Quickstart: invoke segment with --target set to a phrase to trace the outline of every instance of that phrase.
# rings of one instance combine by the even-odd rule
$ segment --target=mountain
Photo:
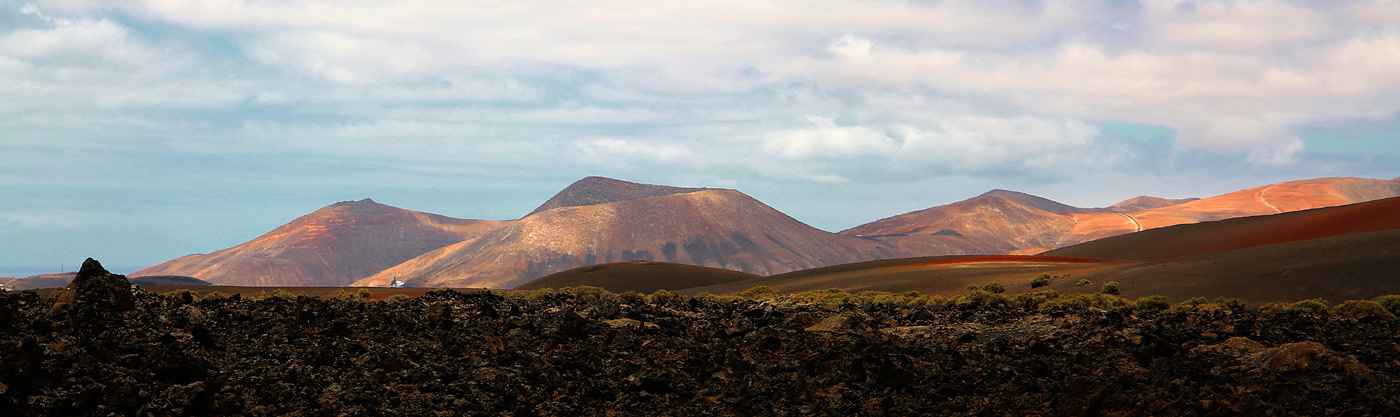
[[[343,286],[430,251],[473,238],[510,222],[460,219],[402,209],[365,200],[336,203],[294,220],[246,243],[208,254],[189,255],[137,271],[130,276],[173,275],[191,276],[218,285],[247,286]]]
[[[1357,178],[1322,178],[1287,182],[1254,188],[1203,199],[1170,200],[1153,197],[1137,197],[1107,208],[1083,209],[1020,193],[998,190],[964,201],[895,216],[845,230],[841,234],[879,239],[891,245],[922,256],[961,254],[1031,254],[1112,236],[1166,226],[1335,206],[1384,198],[1400,196],[1400,182]]]
[[[1145,210],[1172,206],[1198,200],[1198,198],[1170,199],[1148,196],[1138,196],[1113,205],[1102,211],[1121,212],[1141,211]]]
[[[1340,206],[1296,211],[1272,215],[1242,217],[1224,220],[1170,226],[1100,239],[1046,252],[1041,255],[1141,261],[1152,261],[1296,241],[1394,229],[1400,229],[1400,196],[1384,199]]]
[[[657,197],[705,190],[705,188],[687,188],[637,183],[596,176],[590,176],[575,182],[528,214],[531,215],[556,208],[565,207],[575,207],[609,203],[635,200],[652,197]]]
[[[433,251],[356,282],[356,286],[385,286],[396,280],[411,286],[481,287],[510,288],[550,274],[587,265],[642,260],[705,266],[765,275],[836,264],[905,256],[904,252],[877,240],[829,233],[804,224],[740,192],[726,189],[703,189],[683,193],[673,188],[591,178],[583,180],[597,195],[557,196],[550,201],[578,202],[607,201],[599,204],[585,205],[562,204],[544,210],[471,240]],[[566,192],[581,188],[570,186]]]
[[[662,289],[672,290],[742,281],[758,278],[758,275],[723,269],[662,262],[632,261],[630,262],[590,265],[556,273],[526,283],[515,288],[521,290],[534,290],[548,288],[560,288],[584,285],[600,287],[615,293],[634,291],[649,294]]]
[[[7,290],[22,290],[48,288],[57,288],[67,286],[76,275],[76,271],[66,273],[50,273],[35,275],[24,278],[0,278],[0,286]]]
[[[1400,281],[1395,274],[1400,266],[1400,197],[1341,206],[1172,226],[1102,239],[1032,256],[1010,255],[971,255],[882,260],[792,272],[743,281],[685,289],[682,294],[732,293],[758,285],[766,285],[786,293],[833,288],[898,292],[912,290],[951,297],[965,292],[965,285],[1001,282],[1010,296],[1049,289],[1062,293],[1098,292],[1104,282],[1119,281],[1123,297],[1130,299],[1150,295],[1163,295],[1177,303],[1193,297],[1238,297],[1250,305],[1315,298],[1336,302],[1351,299],[1368,299],[1387,294],[1400,294]],[[1055,277],[1048,287],[1032,288],[1028,280],[1044,272]],[[1075,285],[1080,279],[1091,281],[1091,286]]]

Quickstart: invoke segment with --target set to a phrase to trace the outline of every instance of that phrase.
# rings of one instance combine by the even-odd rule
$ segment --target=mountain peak
[[[597,176],[590,176],[579,180],[564,189],[533,211],[529,215],[560,207],[574,207],[627,201],[707,190],[709,188],[689,188],[637,183]]]
[[[1071,206],[1041,197],[1021,192],[1001,189],[994,189],[979,196],[978,198],[987,197],[998,197],[1051,213],[1062,214],[1080,213],[1088,211],[1087,210]]]

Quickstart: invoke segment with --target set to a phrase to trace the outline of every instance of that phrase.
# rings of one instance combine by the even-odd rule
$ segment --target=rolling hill
[[[736,190],[712,189],[684,192],[675,188],[585,178],[594,193],[622,197],[594,200],[609,202],[587,205],[563,204],[540,211],[473,240],[448,246],[408,261],[356,282],[355,286],[384,286],[396,280],[410,286],[437,286],[511,288],[553,273],[594,264],[644,260],[706,266],[763,275],[858,261],[906,256],[905,252],[875,240],[835,234],[810,227]],[[558,196],[550,201],[570,200]],[[627,197],[640,197],[622,201],[615,201]]]
[[[847,235],[875,238],[918,255],[985,254],[1032,254],[1112,236],[1166,226],[1335,206],[1400,196],[1400,182],[1357,178],[1323,178],[1287,182],[1253,188],[1209,198],[1172,200],[1144,196],[1131,199],[1106,208],[1077,208],[1021,193],[996,190],[971,199],[883,219],[839,232]]]
[[[189,255],[134,272],[131,277],[158,275],[179,275],[195,277],[219,285],[248,286],[343,286],[433,250],[470,239],[508,223],[504,221],[466,220],[402,209],[365,200],[336,203],[294,220],[248,242],[212,253]]]

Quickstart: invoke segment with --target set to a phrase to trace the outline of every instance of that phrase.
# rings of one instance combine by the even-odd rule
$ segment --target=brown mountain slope
[[[755,279],[758,275],[723,269],[662,262],[633,261],[621,263],[601,264],[576,268],[552,274],[516,287],[521,290],[534,290],[548,288],[563,288],[583,285],[601,287],[612,292],[619,293],[630,291],[636,291],[649,294],[662,289],[673,290]]]
[[[395,208],[366,199],[336,203],[299,218],[248,242],[208,254],[190,255],[137,271],[131,276],[168,275],[192,276],[219,285],[250,286],[342,286],[432,250],[463,241],[508,223],[500,221],[464,220]]]
[[[1386,199],[1333,207],[1297,211],[1272,215],[1246,217],[1165,227],[1101,239],[1046,252],[1041,255],[1150,261],[1294,241],[1400,228],[1400,196]]]
[[[1041,204],[1030,206],[989,193],[969,200],[901,215],[862,225],[840,233],[849,235],[875,237],[918,255],[975,254],[1030,254],[1137,231],[1173,225],[1335,206],[1390,197],[1400,196],[1400,182],[1357,178],[1323,178],[1279,183],[1197,200],[1182,201],[1139,197],[1105,209],[1060,209],[1049,211],[1036,207],[1054,207]],[[1140,210],[1126,210],[1134,207],[1154,207]]]
[[[703,190],[706,188],[687,188],[637,183],[596,176],[590,176],[575,182],[548,200],[529,214],[531,215],[555,208],[564,207],[573,207],[627,201]]]
[[[902,256],[904,252],[874,240],[834,234],[810,227],[740,192],[732,190],[712,189],[700,191],[586,206],[553,208],[527,217],[474,240],[439,249],[354,283],[358,286],[383,286],[395,280],[416,286],[480,287],[511,288],[555,272],[588,265],[637,260],[660,261],[715,267],[763,275],[829,265]]]
[[[909,252],[920,255],[979,254],[1000,254],[1028,247],[1052,246],[1061,240],[1062,234],[1073,226],[1073,220],[1067,214],[1079,212],[1078,209],[1026,194],[995,190],[974,198],[946,205],[904,214],[865,224],[840,232],[844,235],[876,238]]]
[[[1198,200],[1198,198],[1174,199],[1167,199],[1149,196],[1138,196],[1113,205],[1103,211],[1124,212],[1139,211],[1172,206]]]

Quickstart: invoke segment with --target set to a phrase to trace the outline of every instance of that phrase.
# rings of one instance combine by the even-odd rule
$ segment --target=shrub
[[[1087,286],[1092,284],[1093,283],[1089,280],[1085,279],[1081,279],[1077,281],[1075,285],[1078,286]]]
[[[960,304],[998,308],[1009,307],[1012,303],[1011,299],[1003,295],[982,290],[975,290],[963,296],[960,296],[955,299],[955,304]]]
[[[1400,295],[1384,295],[1374,299],[1375,302],[1396,316],[1400,316]]]
[[[1265,304],[1259,307],[1258,312],[1263,315],[1272,315],[1281,313],[1285,311],[1289,305],[1279,302]]]
[[[624,303],[629,304],[641,304],[645,303],[646,299],[645,295],[639,292],[635,291],[627,291],[618,295],[619,299]]]
[[[1131,303],[1122,298],[1105,294],[1067,294],[1041,304],[1039,310],[1049,310],[1058,308],[1083,309],[1092,307],[1107,310],[1119,308],[1130,307]]]
[[[1196,311],[1204,309],[1206,308],[1201,306],[1208,306],[1211,304],[1209,300],[1203,297],[1193,297],[1175,306],[1174,310],[1179,311]]]
[[[211,291],[213,292],[206,293],[203,297],[203,299],[208,300],[221,300],[229,298],[226,294],[218,291]]]
[[[1047,273],[1041,273],[1035,277],[1030,280],[1031,288],[1037,288],[1050,285],[1051,279],[1051,275]]]
[[[1217,297],[1212,303],[1232,312],[1238,313],[1245,311],[1247,307],[1245,303],[1237,298],[1233,298]]]
[[[395,294],[388,297],[383,300],[385,302],[398,302],[405,301],[410,299],[410,297],[404,294]]]
[[[1332,309],[1333,314],[1343,317],[1358,318],[1371,316],[1386,320],[1394,319],[1396,316],[1380,304],[1374,301],[1358,300],[1350,300],[1342,303]]]
[[[981,289],[981,287],[975,284],[969,284],[965,289],[969,292],[977,291]]]
[[[1051,289],[1037,292],[1027,293],[1021,294],[1015,297],[1014,301],[1017,306],[1028,311],[1038,311],[1042,305],[1061,296],[1057,291]]]
[[[654,292],[649,296],[649,302],[656,304],[665,304],[682,300],[682,296],[677,292],[661,289]]]
[[[737,296],[746,299],[758,301],[781,297],[783,294],[768,286],[759,285],[735,294]]]
[[[367,300],[371,298],[371,293],[369,289],[365,288],[360,288],[357,293],[358,293],[359,298],[363,300]]]
[[[1165,310],[1171,307],[1167,297],[1159,295],[1149,295],[1151,296],[1141,297],[1136,300],[1136,308],[1139,310]]]
[[[1118,282],[1114,281],[1109,282],[1104,284],[1103,287],[1102,293],[1105,294],[1115,295],[1120,294],[1120,287]]]
[[[1326,301],[1319,299],[1312,299],[1308,300],[1302,300],[1289,305],[1284,310],[1285,312],[1301,314],[1307,314],[1326,315],[1328,312],[1328,307]]]
[[[993,282],[983,285],[981,290],[996,294],[1000,294],[1005,292],[1005,289],[1003,285],[997,282]]]
[[[600,287],[579,285],[579,286],[562,288],[559,292],[566,293],[573,295],[576,300],[581,301],[594,301],[604,299],[613,294]]]

